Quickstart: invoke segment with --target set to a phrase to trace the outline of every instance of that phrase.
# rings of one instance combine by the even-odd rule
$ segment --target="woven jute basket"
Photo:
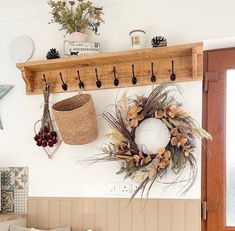
[[[96,115],[94,104],[92,97],[88,94],[81,94],[61,101],[56,103],[52,106],[52,110],[57,124],[63,140],[66,144],[75,145],[80,145],[89,143],[93,141],[97,138],[98,134]]]

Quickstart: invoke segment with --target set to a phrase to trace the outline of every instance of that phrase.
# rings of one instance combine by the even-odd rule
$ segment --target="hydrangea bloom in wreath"
[[[194,154],[196,147],[196,142],[197,138],[204,139],[212,139],[211,135],[198,126],[196,122],[177,100],[174,93],[181,93],[181,89],[177,84],[169,83],[163,83],[154,89],[148,97],[141,96],[134,99],[128,99],[124,96],[121,100],[115,107],[115,113],[105,112],[102,115],[112,128],[112,132],[106,136],[112,139],[107,147],[101,149],[107,156],[101,160],[108,160],[112,161],[114,160],[121,161],[121,170],[117,173],[125,173],[125,177],[133,179],[141,176],[142,180],[138,188],[132,196],[133,199],[137,193],[142,190],[142,196],[147,186],[147,197],[154,182],[160,177],[164,176],[168,171],[172,170],[176,175],[180,175],[187,166],[191,168],[188,189],[192,186],[195,180],[197,172],[197,166]],[[169,132],[169,139],[164,147],[160,147],[155,151],[151,151],[138,144],[136,134],[139,127],[149,119],[161,122]]]

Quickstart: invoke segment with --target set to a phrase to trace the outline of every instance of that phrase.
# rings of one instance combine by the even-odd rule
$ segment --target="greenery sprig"
[[[50,23],[58,23],[62,25],[61,30],[66,30],[66,32],[70,34],[74,32],[79,32],[84,33],[86,29],[89,29],[97,34],[98,33],[98,29],[101,23],[105,23],[102,17],[103,15],[103,8],[93,6],[92,2],[91,1],[81,0],[76,1],[78,2],[73,1],[69,1],[67,2],[66,0],[58,1],[49,0],[48,3],[52,10],[51,13],[53,18]]]

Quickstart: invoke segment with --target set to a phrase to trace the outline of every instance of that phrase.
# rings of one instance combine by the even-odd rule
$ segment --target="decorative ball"
[[[136,128],[135,137],[135,142],[138,146],[140,150],[147,154],[147,153],[156,154],[159,149],[167,146],[170,140],[171,135],[170,134],[169,130],[165,124],[159,119],[154,118],[150,118],[145,120]]]

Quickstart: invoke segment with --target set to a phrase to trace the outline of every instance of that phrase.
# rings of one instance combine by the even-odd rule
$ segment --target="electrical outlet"
[[[117,182],[109,182],[108,184],[107,182],[108,193],[111,195],[119,195],[119,191],[120,191],[119,187],[119,183]]]
[[[128,197],[131,193],[131,186],[130,182],[120,182],[119,189],[120,189],[119,194],[121,196],[123,196],[128,195]]]
[[[136,183],[132,183],[131,188],[131,192],[132,194],[135,193],[135,192],[139,186],[140,185]]]

